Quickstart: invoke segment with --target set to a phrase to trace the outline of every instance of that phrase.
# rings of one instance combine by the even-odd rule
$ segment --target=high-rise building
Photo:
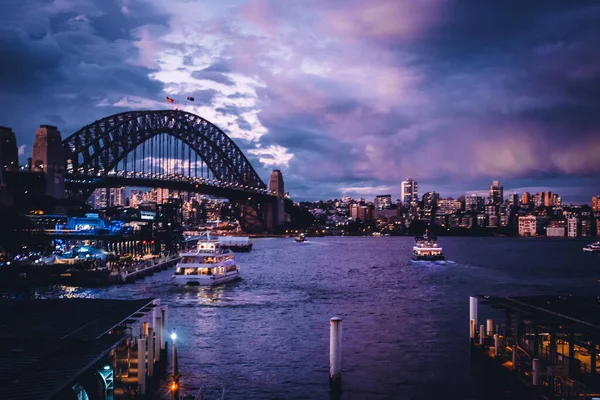
[[[103,209],[108,207],[110,198],[109,193],[109,189],[107,188],[99,188],[94,191],[93,195],[94,201],[94,208],[97,209]]]
[[[501,204],[503,201],[503,186],[500,186],[499,181],[493,181],[493,185],[489,187],[489,197],[488,199],[490,203],[495,204]]]
[[[465,211],[474,211],[478,212],[483,210],[484,206],[484,198],[475,194],[473,194],[470,196],[465,197]]]
[[[600,214],[600,193],[598,196],[592,197],[592,209],[595,215],[596,214]]]
[[[18,169],[18,151],[16,143],[16,138],[14,133],[12,129],[0,126],[0,161],[1,159],[0,167],[2,170],[9,171],[14,171]]]
[[[119,187],[115,188],[111,188],[111,193],[110,191],[111,199],[111,205],[114,206],[125,206],[126,204],[125,187]]]
[[[548,192],[542,193],[543,197],[544,205],[546,207],[550,207],[554,206],[553,199],[553,195],[549,190]]]
[[[436,213],[442,215],[448,215],[453,214],[461,210],[463,204],[458,200],[454,200],[450,198],[448,199],[439,199],[437,202],[437,209]]]
[[[435,192],[428,192],[423,195],[423,212],[425,217],[430,218],[435,214],[437,207],[437,203],[439,199],[439,194]]]
[[[409,206],[413,203],[418,202],[418,183],[414,180],[412,178],[408,178],[408,179],[402,182],[402,188],[401,195],[402,201],[405,206]]]
[[[568,237],[575,237],[579,236],[580,222],[579,218],[575,217],[569,217],[567,221],[568,227],[567,225]]]
[[[525,206],[529,205],[531,201],[531,196],[529,192],[524,192],[524,193],[521,199],[521,204]]]
[[[372,208],[368,206],[357,204],[350,204],[350,217],[355,220],[360,220],[364,222],[370,221],[373,219],[373,215]]]
[[[100,188],[96,189],[93,193],[93,207],[96,209],[101,209],[109,207],[118,206],[126,206],[125,187],[118,187],[116,188]]]
[[[593,220],[586,218],[581,220],[581,236],[585,237],[589,237],[592,236],[592,222]]]
[[[391,195],[379,195],[375,197],[374,202],[375,209],[378,210],[389,209],[391,206]]]
[[[517,206],[519,202],[518,194],[516,193],[511,193],[509,196],[509,204],[514,207],[515,206]]]

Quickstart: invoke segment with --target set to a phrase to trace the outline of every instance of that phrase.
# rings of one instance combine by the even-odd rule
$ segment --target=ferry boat
[[[437,237],[426,232],[423,236],[419,236],[415,237],[415,244],[413,248],[413,259],[418,261],[422,260],[431,261],[445,260],[445,256],[443,254],[442,249],[437,243]]]
[[[588,252],[600,252],[600,242],[596,242],[585,246],[583,249],[583,251]]]
[[[299,243],[307,242],[307,240],[304,233],[301,233],[295,237],[295,241]]]
[[[219,236],[219,242],[224,249],[229,249],[235,252],[248,252],[252,250],[253,244],[249,237],[231,236]]]
[[[176,284],[183,285],[193,285],[212,286],[232,281],[240,277],[240,272],[235,260],[234,255],[232,251],[223,247],[218,240],[211,240],[207,233],[207,239],[203,241],[199,241],[196,251],[192,252],[183,252],[180,254],[181,260],[177,263],[175,272],[173,278]]]

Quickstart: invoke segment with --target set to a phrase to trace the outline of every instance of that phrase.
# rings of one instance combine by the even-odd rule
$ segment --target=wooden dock
[[[130,283],[142,278],[153,274],[156,272],[165,270],[174,266],[180,260],[180,256],[169,256],[171,257],[166,257],[143,261],[141,263],[129,267],[120,271],[115,271],[111,272],[109,279],[111,282],[124,283]]]
[[[600,398],[600,369],[596,361],[599,352],[600,334],[599,299],[595,297],[561,296],[501,297],[483,296],[470,297],[470,338],[472,359],[485,370],[487,385],[492,392],[510,394],[509,398],[579,400]],[[496,318],[504,313],[504,323],[495,325],[493,319],[482,319],[478,313],[477,300],[495,310]]]

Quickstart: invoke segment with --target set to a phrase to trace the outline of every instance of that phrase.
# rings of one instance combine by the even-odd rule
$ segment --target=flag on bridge
[[[166,100],[171,103],[174,103],[174,100],[172,98],[168,97],[166,97]]]

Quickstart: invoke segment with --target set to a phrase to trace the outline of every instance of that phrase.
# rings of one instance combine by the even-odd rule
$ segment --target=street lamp
[[[177,358],[176,341],[177,335],[174,329],[171,335],[172,343],[172,383],[171,387],[172,395],[172,400],[179,400],[179,382],[178,365]]]

